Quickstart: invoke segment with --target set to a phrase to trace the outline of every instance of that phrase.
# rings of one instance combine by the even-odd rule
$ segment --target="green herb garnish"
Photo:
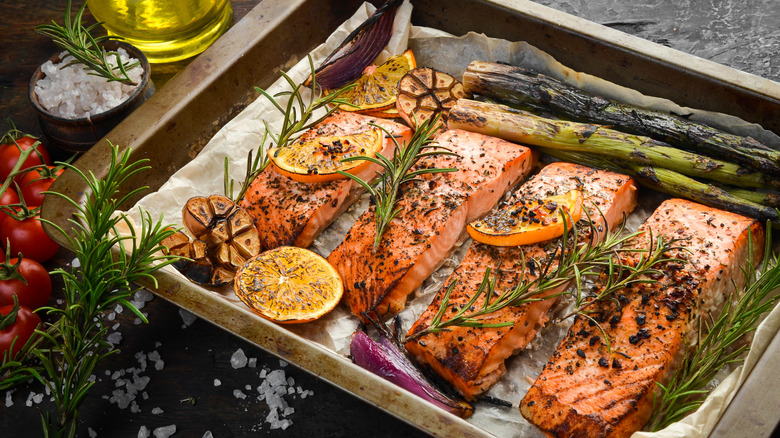
[[[660,263],[671,261],[663,254],[675,248],[674,243],[657,239],[648,250],[624,247],[625,242],[637,236],[639,232],[624,235],[624,226],[614,232],[608,231],[605,238],[599,242],[595,237],[600,232],[589,217],[587,221],[591,239],[580,239],[578,227],[564,226],[564,231],[552,252],[541,265],[541,273],[531,281],[524,271],[517,285],[502,292],[496,291],[498,272],[491,278],[491,268],[486,268],[482,282],[476,293],[448,319],[442,319],[449,305],[449,298],[456,285],[454,281],[447,285],[439,310],[427,327],[406,338],[405,343],[428,334],[447,330],[450,326],[484,328],[512,326],[513,322],[485,323],[483,318],[509,306],[515,306],[553,298],[569,293],[566,289],[550,294],[546,293],[564,286],[573,280],[577,283],[575,310],[565,317],[581,314],[586,317],[585,310],[591,303],[611,298],[614,292],[631,284],[646,281],[641,277],[656,271],[655,267]],[[581,289],[582,278],[597,275],[600,271],[607,275],[609,288],[597,296],[584,300]],[[621,263],[620,254],[643,252],[640,262],[634,266]],[[565,217],[566,212],[560,211],[564,225],[570,223]],[[482,297],[482,305],[476,305]]]
[[[438,155],[458,155],[434,143],[433,136],[439,128],[439,114],[435,117],[427,120],[418,127],[408,144],[400,145],[391,133],[379,126],[394,143],[396,147],[392,160],[379,153],[375,157],[359,156],[344,158],[343,162],[367,160],[380,166],[385,169],[374,183],[369,183],[352,174],[341,171],[337,172],[354,180],[368,190],[375,204],[375,209],[377,229],[374,241],[373,250],[377,250],[380,244],[382,236],[392,220],[402,210],[395,207],[403,184],[416,180],[420,175],[458,171],[454,168],[421,168],[411,171],[412,167],[422,158]]]
[[[71,21],[71,1],[69,0],[65,14],[65,23],[64,27],[53,21],[49,24],[36,26],[35,31],[40,34],[51,38],[56,45],[73,56],[74,60],[66,65],[82,64],[94,75],[106,78],[109,82],[118,81],[128,85],[137,85],[128,76],[127,71],[137,66],[139,62],[122,64],[119,53],[112,51],[107,51],[99,44],[105,41],[119,38],[105,35],[97,37],[91,36],[91,31],[101,23],[97,23],[85,28],[82,23],[82,16],[87,4],[85,2]],[[117,66],[113,67],[109,61],[111,57],[115,58]]]

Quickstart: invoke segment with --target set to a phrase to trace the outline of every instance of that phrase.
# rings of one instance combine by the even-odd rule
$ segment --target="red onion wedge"
[[[350,344],[352,361],[361,367],[417,395],[439,407],[458,416],[465,418],[470,416],[473,412],[473,407],[467,403],[444,394],[434,386],[386,336],[380,334],[379,343],[373,340],[361,330],[357,330],[353,336]]]
[[[311,76],[304,82],[304,86],[312,86],[313,81],[318,86],[324,89],[336,89],[353,81],[361,76],[365,68],[371,64],[388,43],[392,34],[394,20],[398,7],[404,0],[388,0],[357,28],[325,59],[320,67],[315,70],[314,76],[315,82]]]

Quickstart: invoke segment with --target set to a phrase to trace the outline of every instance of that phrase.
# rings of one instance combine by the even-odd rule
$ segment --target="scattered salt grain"
[[[168,438],[173,435],[176,431],[176,425],[168,425],[170,426],[165,426],[154,429],[153,434],[155,438]]]
[[[192,313],[180,308],[178,311],[181,318],[183,322],[183,324],[182,328],[185,328],[191,325],[197,320],[197,316]]]
[[[77,64],[62,68],[74,59],[64,52],[59,56],[63,59],[57,64],[48,61],[41,66],[41,71],[46,75],[36,83],[35,90],[41,105],[55,115],[70,119],[82,118],[101,113],[117,106],[127,99],[137,87],[137,85],[126,85],[116,81],[108,82],[103,78],[89,74],[83,65]],[[127,71],[133,83],[140,83],[144,68],[138,66]],[[130,62],[136,62],[121,48],[117,50],[123,63]],[[115,58],[110,57],[109,61],[112,65],[116,65]],[[78,267],[74,261],[73,266]]]
[[[248,359],[248,366],[251,368],[255,368],[257,365],[257,358],[256,358],[253,357]]]
[[[207,431],[203,436],[202,438],[214,438],[212,433],[211,431]]]
[[[117,314],[121,314],[122,313],[124,309],[122,305],[118,304],[117,304],[114,310]]]
[[[113,346],[117,345],[121,342],[122,338],[122,334],[119,332],[112,332],[114,333],[110,333],[106,338],[106,341],[112,345]]]
[[[283,360],[280,360],[279,363],[280,367],[284,367],[283,368],[287,366],[288,364],[289,363]]]
[[[141,410],[139,406],[135,400],[131,402],[130,411],[133,413],[139,413]]]
[[[6,392],[5,403],[5,407],[10,407],[14,404],[12,398],[12,396],[13,390],[10,390]]]
[[[158,415],[163,413],[164,411],[160,407],[156,407],[152,409],[151,412],[154,415]]]
[[[111,312],[107,315],[107,319],[110,321],[113,321],[115,319],[116,315],[116,313],[115,312]]]
[[[161,358],[160,353],[156,350],[150,353],[149,352],[148,359],[153,362],[154,362],[154,366],[156,370],[161,371],[164,367],[164,362]]]
[[[150,430],[145,426],[141,426],[138,433],[137,438],[150,438]]]
[[[237,349],[231,357],[230,362],[233,369],[243,368],[247,365],[248,361],[247,357],[241,348]]]
[[[91,428],[88,427],[88,434],[90,438],[96,438],[97,436],[97,432],[96,432]]]
[[[80,260],[77,258],[76,258],[71,262],[71,266],[74,268],[79,268],[80,266]]]
[[[234,397],[238,399],[246,399],[247,397],[247,395],[242,391],[238,389],[235,389],[233,392]]]
[[[217,387],[221,385],[221,380],[219,379],[214,379],[214,386]]]

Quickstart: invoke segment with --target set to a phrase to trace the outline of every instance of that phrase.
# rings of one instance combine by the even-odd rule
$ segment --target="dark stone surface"
[[[247,436],[335,437],[349,436],[394,437],[425,436],[421,432],[292,365],[281,367],[279,360],[256,347],[202,320],[185,327],[177,308],[157,297],[141,311],[149,313],[150,325],[136,325],[133,317],[124,312],[111,322],[120,324],[114,332],[121,333],[120,352],[104,362],[97,372],[97,382],[81,411],[83,426],[80,436],[90,436],[90,428],[99,437],[137,437],[141,426],[152,429],[173,424],[177,426],[176,437],[201,437],[210,430],[216,438]],[[776,56],[780,49],[780,3],[776,0],[578,0],[563,1],[538,0],[543,4],[659,43],[774,80],[780,79],[780,61]],[[28,74],[55,49],[53,45],[31,31],[33,26],[62,16],[62,1],[0,0],[0,9],[4,15],[0,55],[0,119],[12,117],[19,128],[39,134],[39,128],[26,100]],[[294,380],[294,387],[313,391],[313,396],[285,398],[296,411],[285,417],[293,423],[285,430],[271,430],[265,419],[270,409],[264,402],[257,401],[255,388],[265,380],[258,375],[263,368],[271,370],[281,369]],[[38,385],[21,386],[10,394],[14,406],[6,407],[6,392],[0,393],[0,437],[42,437],[37,410],[51,407],[47,397],[39,404],[25,405],[31,394],[43,392]],[[107,399],[118,388],[111,376],[140,367],[136,355],[158,352],[165,365],[158,371],[150,359],[140,376],[150,378],[145,390],[149,399],[136,398],[140,412],[133,413],[130,408],[121,409]],[[231,368],[230,356],[240,348],[247,356],[257,358],[257,368]],[[235,17],[240,19],[258,0],[233,0]],[[186,63],[159,68],[156,73],[164,82]],[[66,265],[73,258],[68,254],[61,254],[54,265]],[[235,398],[234,389],[249,395],[246,399]],[[215,378],[222,383],[215,387]]]

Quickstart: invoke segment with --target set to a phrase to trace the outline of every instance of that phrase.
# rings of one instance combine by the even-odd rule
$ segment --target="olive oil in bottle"
[[[88,6],[91,13],[106,29],[108,34],[123,37],[125,41],[139,48],[152,63],[174,62],[196,55],[204,50],[226,31],[232,21],[232,10],[229,0],[88,0]]]

